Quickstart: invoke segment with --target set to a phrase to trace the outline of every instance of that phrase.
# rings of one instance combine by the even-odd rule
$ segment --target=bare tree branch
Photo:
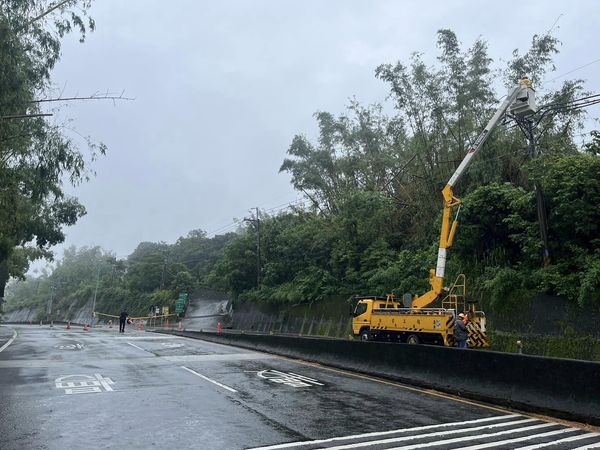
[[[40,117],[53,116],[53,114],[49,113],[38,113],[36,114],[22,114],[14,115],[0,116],[0,120],[23,119],[21,118],[33,118]]]
[[[44,17],[52,12],[57,9],[72,1],[73,0],[62,0],[64,1],[58,3],[47,10],[43,12],[37,16],[31,19],[24,24],[22,28],[23,31],[27,29],[27,27],[38,20],[42,19]]]
[[[135,100],[135,98],[123,97],[124,92],[119,95],[108,93],[102,95],[94,94],[84,97],[77,96],[71,97],[63,97],[44,99],[39,99],[30,101],[29,103],[59,102],[66,101],[89,100],[125,100],[130,101]]]

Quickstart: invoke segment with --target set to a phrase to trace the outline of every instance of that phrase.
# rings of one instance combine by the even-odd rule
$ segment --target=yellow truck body
[[[370,340],[419,344],[419,343],[446,346],[450,347],[454,346],[454,325],[456,320],[461,320],[457,317],[456,310],[443,308],[406,308],[391,296],[386,297],[372,296],[356,297],[357,303],[353,313],[352,328],[354,336],[363,340]],[[467,312],[469,319],[467,326],[468,334],[467,346],[471,348],[481,348],[488,347],[488,341],[486,333],[486,321],[484,312],[472,310]]]

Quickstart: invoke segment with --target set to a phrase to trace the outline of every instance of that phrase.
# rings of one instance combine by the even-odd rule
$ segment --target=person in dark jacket
[[[128,317],[128,313],[126,311],[122,311],[119,317],[119,321],[120,327],[119,331],[120,333],[124,333],[125,331],[125,325]]]
[[[468,335],[467,328],[465,322],[465,315],[461,312],[455,320],[454,329],[454,338],[457,348],[467,348],[467,343]]]

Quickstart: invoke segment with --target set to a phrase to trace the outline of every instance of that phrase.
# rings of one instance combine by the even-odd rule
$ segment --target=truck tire
[[[407,341],[405,341],[409,344],[414,344],[412,345],[420,344],[421,341],[420,340],[417,334],[412,334],[407,337]]]
[[[360,340],[363,341],[368,341],[372,338],[371,337],[369,329],[363,329],[360,334]]]

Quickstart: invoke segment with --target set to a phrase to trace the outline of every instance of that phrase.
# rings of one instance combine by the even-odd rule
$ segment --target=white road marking
[[[146,350],[130,342],[127,342],[127,344],[145,352],[147,352]]]
[[[114,382],[113,380],[107,377],[103,377],[100,373],[95,373],[94,376],[86,375],[71,375],[60,377],[55,380],[56,389],[65,389],[65,394],[70,395],[74,394],[97,393],[101,393],[103,388],[108,392],[113,390],[111,386]]]
[[[383,436],[397,433],[419,431],[443,427],[454,427],[479,423],[491,422],[504,419],[521,417],[517,415],[503,415],[499,416],[496,416],[466,421],[447,423],[429,425],[412,428],[391,430],[389,431],[377,432],[373,432],[355,435],[345,436],[309,441],[303,441],[279,444],[268,446],[254,448],[250,450],[274,450],[308,445],[312,445],[339,441],[341,440],[356,439]]]
[[[53,347],[62,350],[68,350],[83,349],[83,345],[79,343],[75,343],[77,344],[62,344],[56,345]]]
[[[518,425],[538,420],[536,419],[523,419],[514,421],[468,428],[459,429],[441,432],[437,432],[399,437],[367,442],[356,443],[334,447],[330,447],[330,450],[342,450],[370,446],[368,445],[385,444],[433,437],[444,436],[500,427]],[[512,428],[503,431],[490,434],[478,434],[475,436],[470,436],[437,441],[435,445],[441,445],[447,443],[461,442],[472,439],[479,439],[485,436],[493,436],[514,433],[518,430],[526,431],[533,429],[541,428],[556,425],[552,423],[519,428]],[[420,444],[394,448],[393,450],[429,447],[433,444],[430,442],[426,444]]]
[[[209,361],[235,361],[256,360],[260,360],[276,358],[276,356],[257,353],[232,353],[228,354],[219,354],[197,355],[184,355],[162,356],[159,359],[171,362],[186,362]]]
[[[231,392],[235,393],[239,392],[238,391],[234,389],[205,376],[195,371],[184,366],[179,366],[183,369],[205,380],[210,382]]]
[[[591,444],[580,447],[573,449],[574,450],[586,450],[594,448],[600,448],[600,443],[593,443],[595,444]]]
[[[577,431],[576,429],[571,428],[567,428],[539,434],[528,435],[523,437],[498,441],[467,447],[463,447],[463,450],[469,449],[470,450],[475,450],[488,448],[495,447],[499,445],[509,444],[538,438],[542,438],[546,437],[553,436],[560,434],[569,433]]]
[[[17,337],[17,333],[16,330],[13,330],[13,334],[12,339],[11,337],[7,343],[6,343],[1,347],[0,348],[0,352],[1,352],[7,348],[16,338]]]
[[[184,347],[184,345],[183,343],[179,343],[163,342],[161,345],[168,348],[177,348]]]
[[[467,436],[439,441],[435,441],[435,445],[444,445],[457,443],[461,444],[466,441],[499,436],[507,434],[513,434],[517,432],[523,432],[557,425],[554,423],[545,423],[526,427],[516,428],[494,433],[482,435]],[[411,450],[421,448],[428,448],[434,445],[430,442],[428,443],[398,447],[388,450]],[[468,432],[472,430],[464,430]]]
[[[164,337],[156,336],[130,336],[124,335],[126,336],[116,336],[117,338],[121,337],[122,338],[126,338],[130,340],[155,340],[174,339],[184,339],[178,336],[162,336]]]
[[[569,442],[591,438],[600,436],[600,433],[587,433],[585,434],[579,435],[550,442],[538,444],[530,445],[532,446],[520,447],[514,450],[532,450],[552,446],[564,443]],[[585,448],[591,448],[586,446]]]
[[[314,385],[323,386],[325,385],[315,379],[300,375],[291,372],[287,373],[272,369],[270,370],[264,370],[257,372],[257,376],[272,382],[280,384],[284,384],[295,388],[306,387],[310,387]]]

